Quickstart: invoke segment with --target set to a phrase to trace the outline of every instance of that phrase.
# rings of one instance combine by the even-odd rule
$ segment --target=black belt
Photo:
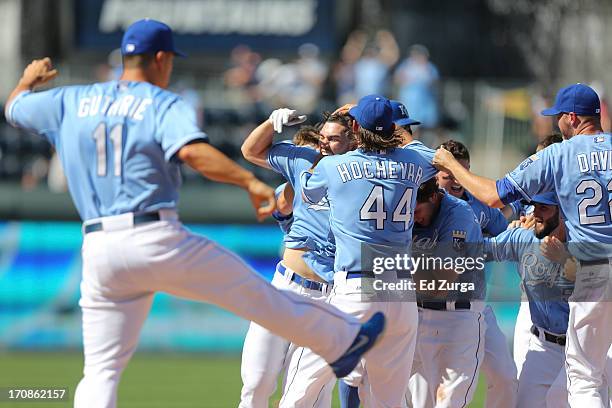
[[[567,345],[566,344],[566,335],[555,335],[551,333],[544,331],[544,337],[546,341],[557,344],[563,346]],[[538,337],[540,336],[540,330],[534,325],[532,325],[531,329],[531,333]]]
[[[141,224],[151,222],[160,221],[161,219],[159,212],[150,212],[148,213],[137,214],[133,216],[133,225]],[[84,230],[85,234],[93,232],[102,231],[103,229],[103,222],[97,222],[93,223],[84,225]]]
[[[444,311],[448,310],[447,307],[447,303],[442,301],[435,301],[417,300],[417,306],[426,309]],[[463,301],[454,301],[454,310],[471,310],[471,305],[470,301]]]
[[[606,265],[610,263],[610,259],[606,258],[601,258],[603,259],[591,260],[580,260],[579,262],[581,267],[589,266],[602,265]]]

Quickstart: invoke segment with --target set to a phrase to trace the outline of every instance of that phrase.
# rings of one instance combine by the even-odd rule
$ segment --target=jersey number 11
[[[92,135],[96,143],[97,159],[97,175],[101,177],[106,176],[107,172],[107,159],[106,155],[107,151],[107,141],[106,124],[103,122],[97,126]],[[114,176],[118,177],[121,176],[121,165],[123,136],[123,124],[118,124],[111,128],[109,136],[113,147],[113,158]]]

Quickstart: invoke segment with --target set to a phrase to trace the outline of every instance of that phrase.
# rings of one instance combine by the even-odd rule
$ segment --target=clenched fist
[[[452,172],[449,168],[456,160],[451,152],[442,147],[437,149],[433,159],[432,164],[439,170],[445,171],[452,174]]]
[[[20,83],[25,86],[31,89],[37,86],[42,85],[56,77],[58,75],[58,71],[52,67],[52,63],[50,58],[47,57],[39,60],[33,60],[24,70]]]

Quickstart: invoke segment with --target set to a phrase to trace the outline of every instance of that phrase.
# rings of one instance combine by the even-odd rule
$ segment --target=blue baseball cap
[[[404,104],[398,101],[390,100],[391,105],[393,110],[393,121],[396,125],[401,126],[414,125],[418,125],[422,123],[409,117],[408,112]]]
[[[563,113],[573,112],[578,115],[591,116],[596,116],[600,114],[600,100],[596,92],[590,86],[578,83],[560,89],[557,94],[554,106],[544,110],[540,113],[545,116],[554,116]]]
[[[522,200],[524,204],[529,205],[538,205],[536,204],[553,205],[557,206],[559,205],[556,194],[555,192],[548,192],[533,196],[530,202],[526,202],[526,200]]]
[[[363,97],[359,100],[357,105],[353,107],[349,110],[349,114],[355,119],[360,126],[375,133],[379,134],[390,135],[394,128],[393,117],[393,109],[388,99],[379,95],[368,95]]]
[[[155,53],[159,51],[168,51],[172,52],[178,56],[186,57],[186,54],[175,48],[173,38],[172,29],[167,25],[158,21],[150,19],[143,19],[135,22],[127,28],[123,36],[121,47],[122,55],[133,55],[151,53]]]

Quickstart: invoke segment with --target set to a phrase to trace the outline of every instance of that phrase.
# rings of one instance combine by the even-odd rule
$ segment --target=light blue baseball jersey
[[[508,228],[508,222],[501,211],[498,209],[489,207],[477,199],[471,194],[469,192],[465,191],[463,198],[471,207],[481,228],[483,235],[491,236],[495,236]]]
[[[566,222],[570,242],[569,250],[579,260],[593,260],[612,257],[612,219],[610,202],[612,198],[612,137],[608,133],[596,135],[579,135],[561,143],[556,143],[531,156],[505,177],[497,182],[497,190],[502,202],[507,204],[522,197],[530,201],[534,195],[555,190]]]
[[[293,222],[293,213],[285,215],[276,209],[272,214],[272,216],[277,222],[280,228],[283,233],[284,237],[289,233],[291,226]],[[283,183],[275,188],[275,197],[278,199],[281,193],[283,193],[285,187],[288,183]]]
[[[7,108],[7,119],[11,124],[43,136],[54,146],[61,160],[71,194],[79,214],[83,220],[132,212],[143,212],[176,207],[178,199],[178,188],[181,183],[179,164],[174,158],[178,150],[190,141],[208,138],[197,126],[195,111],[175,94],[145,82],[126,82],[113,81],[91,85],[62,87],[40,92],[23,92]]]
[[[523,199],[522,199],[511,202],[509,205],[512,211],[512,219],[518,219],[522,216],[525,216],[533,213],[534,209],[533,205],[528,205],[523,202]]]
[[[466,191],[463,199],[469,203],[481,227],[482,232],[493,236],[498,234],[507,228],[508,223],[502,213],[499,209],[489,207],[479,201],[472,195]],[[402,147],[406,149],[413,149],[429,155],[431,151],[435,155],[435,151],[426,146],[420,140],[414,140]]]
[[[536,325],[552,333],[559,334],[565,334],[568,325],[569,307],[567,300],[574,288],[574,283],[566,279],[563,274],[561,265],[553,262],[543,256],[540,250],[541,240],[536,237],[532,230],[521,228],[516,228],[505,231],[493,238],[485,238],[485,252],[488,260],[518,262],[518,272],[521,278],[529,303],[532,322]]]
[[[310,250],[304,254],[304,260],[315,273],[328,282],[333,280],[333,256],[335,249],[333,238],[330,231],[329,212],[329,202],[324,196],[314,204],[305,203],[301,197],[302,187],[300,175],[303,171],[308,170],[319,156],[319,152],[311,147],[303,146],[297,146],[288,141],[272,144],[268,154],[268,162],[273,170],[281,174],[295,190],[295,196],[293,202],[293,222],[289,231],[285,236],[284,242],[286,247],[294,249],[305,248]]]
[[[413,239],[412,244],[414,253],[432,254],[444,258],[448,257],[457,258],[483,258],[482,245],[483,238],[480,226],[469,203],[452,196],[442,190],[443,194],[438,211],[428,226],[424,227],[415,224],[413,231]],[[474,291],[463,293],[456,291],[450,291],[446,300],[467,299],[484,299],[486,288],[483,268],[463,271],[457,278],[456,283],[474,283]]]
[[[411,149],[396,148],[381,152],[366,152],[360,149],[341,155],[324,157],[315,168],[313,173],[306,172],[302,173],[304,198],[309,202],[318,202],[327,196],[329,200],[331,229],[336,240],[335,271],[346,271],[361,272],[362,245],[376,245],[409,248],[412,240],[413,213],[416,201],[416,196],[419,185],[435,175],[437,171],[431,164],[434,154],[427,154]]]

